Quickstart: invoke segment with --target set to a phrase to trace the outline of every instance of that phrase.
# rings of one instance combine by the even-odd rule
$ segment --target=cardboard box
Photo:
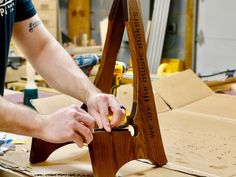
[[[165,102],[169,105],[171,109],[178,109],[182,111],[195,113],[198,114],[206,115],[220,119],[236,119],[236,111],[234,105],[236,105],[236,96],[232,95],[219,94],[215,93],[190,70],[187,70],[180,73],[173,75],[169,77],[163,78],[156,82],[155,86],[159,94],[163,100]]]
[[[162,132],[164,142],[169,161],[174,164],[206,173],[216,176],[223,176],[228,177],[236,175],[236,116],[236,109],[234,108],[236,104],[236,97],[232,95],[226,95],[216,94],[199,79],[191,70],[189,70],[167,77],[161,79],[156,83],[156,87],[161,98],[169,105],[172,110],[168,112],[159,115],[159,120]]]
[[[197,176],[220,177],[231,177],[236,176],[236,110],[234,110],[236,100],[236,96],[222,95],[214,94],[192,71],[188,70],[153,82],[154,97],[158,112],[158,117],[164,145],[168,160],[168,164],[161,168],[153,168],[153,166],[139,161],[133,161],[125,166],[118,172],[119,176],[133,177],[138,176],[167,177],[186,177]],[[72,173],[91,175],[92,171],[87,148],[80,149],[72,144],[53,153],[47,161],[38,165],[30,166],[26,158],[26,155],[21,155],[25,162],[22,166],[22,161],[17,163],[15,155],[5,157],[7,162],[14,162],[14,165],[19,165],[23,168],[32,167],[31,173],[35,175],[39,174],[43,175],[50,174],[74,174]],[[36,100],[33,103],[41,113],[48,113],[71,104],[82,104],[66,96],[53,97]],[[132,95],[132,85],[127,85],[119,88],[117,98],[131,111]]]
[[[234,105],[236,105],[236,96],[230,95],[216,94],[201,80],[190,70],[187,70],[152,82],[154,94],[163,141],[168,159],[169,163],[176,165],[173,169],[185,172],[189,172],[192,170],[191,174],[200,174],[208,176],[231,176],[236,175],[236,135],[236,110]],[[122,88],[120,93],[118,92],[118,98],[126,104],[131,105],[130,99],[132,94],[131,87],[128,92],[127,90]],[[126,86],[128,91],[130,86]]]

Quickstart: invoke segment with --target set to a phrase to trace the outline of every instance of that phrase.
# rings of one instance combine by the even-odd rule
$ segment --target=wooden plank
[[[78,37],[81,34],[86,33],[89,39],[90,37],[90,0],[71,0],[69,1],[68,2],[68,24],[69,36],[73,39],[74,37]]]
[[[184,60],[185,62],[185,69],[192,69],[193,63],[192,64],[193,52],[193,42],[194,24],[194,0],[189,0],[185,2],[187,3],[186,21],[186,25],[185,40],[185,50],[184,48],[185,54]]]
[[[227,91],[231,89],[232,89],[231,86],[231,85],[236,83],[236,78],[234,77],[230,78],[228,78],[223,81],[206,81],[205,83],[214,91]]]

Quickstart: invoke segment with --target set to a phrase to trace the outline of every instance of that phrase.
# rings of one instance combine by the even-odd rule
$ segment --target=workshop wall
[[[184,59],[185,32],[186,28],[186,20],[187,0],[175,0],[171,1],[170,10],[168,21],[166,34],[162,58],[178,58],[182,60]],[[91,36],[95,39],[96,43],[100,44],[100,37],[99,22],[103,19],[109,15],[110,8],[113,0],[91,0]],[[61,30],[63,33],[68,34],[67,13],[67,8],[68,4],[67,0],[59,0],[60,6]],[[151,0],[141,0],[143,13],[144,25],[146,27],[150,12],[150,6]],[[127,35],[124,39],[124,41],[127,41]],[[123,47],[128,47],[125,43]],[[124,51],[126,56],[128,51]]]
[[[94,39],[99,45],[101,40],[100,37],[100,27],[99,25],[100,21],[109,16],[110,9],[112,4],[113,0],[91,0],[91,34],[93,39]],[[129,50],[129,46],[127,42],[128,40],[127,33],[125,33],[118,57],[118,60],[125,62],[127,64],[129,63],[130,55]],[[150,4],[151,0],[141,0],[142,14],[143,16],[144,26],[146,30],[147,23],[149,19],[150,9]]]
[[[111,0],[91,0],[91,32],[92,38],[94,38],[99,45],[100,41],[100,31],[99,22],[105,18],[108,17],[111,6],[113,1]],[[65,33],[66,34],[68,34],[68,28],[67,15],[68,11],[67,9],[68,5],[68,1],[66,0],[59,0],[60,10],[60,15],[61,21],[60,19],[61,25],[61,31]],[[152,0],[141,0],[143,14],[144,24],[145,28],[147,26],[147,22],[149,18],[150,8],[150,1]]]
[[[105,18],[108,17],[113,0],[91,0],[91,26],[92,26],[91,30],[93,38],[98,42],[100,42],[100,37],[99,22]],[[150,8],[150,1],[152,0],[141,0],[142,13],[145,27],[147,26],[147,22],[149,18]],[[128,40],[126,36],[124,40]]]

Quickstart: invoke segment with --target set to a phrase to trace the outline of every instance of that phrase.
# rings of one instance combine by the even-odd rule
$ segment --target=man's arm
[[[2,131],[35,137],[50,142],[57,143],[61,143],[73,141],[80,147],[82,147],[84,142],[89,144],[93,138],[92,134],[95,121],[90,115],[81,109],[75,106],[68,107],[60,110],[52,114],[46,115],[41,115],[37,113],[33,110],[25,106],[21,105],[17,105],[7,101],[0,96],[0,130]]]
[[[119,125],[125,115],[125,111],[120,108],[120,105],[114,96],[101,93],[90,81],[87,77],[79,68],[75,63],[71,57],[65,50],[50,34],[46,29],[42,23],[37,15],[27,20],[20,22],[16,23],[14,29],[14,38],[17,45],[24,54],[25,56],[40,74],[50,85],[63,93],[67,94],[73,97],[78,99],[87,104],[89,113],[95,118],[99,128],[104,128],[108,131],[111,131],[111,128]],[[110,109],[113,113],[113,118],[111,123],[109,123],[107,118]]]
[[[74,62],[70,56],[64,49],[51,35],[44,26],[37,15],[29,19],[15,24],[14,29],[13,38],[17,45],[36,70],[40,73],[43,78],[45,78],[50,85],[63,93],[68,94],[86,103],[88,98],[95,93],[99,92],[87,79],[86,75],[82,72]]]

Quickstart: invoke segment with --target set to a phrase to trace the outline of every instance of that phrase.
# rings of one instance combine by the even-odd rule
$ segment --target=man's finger
[[[116,98],[110,97],[109,102],[109,107],[110,107],[113,114],[112,117],[111,126],[112,128],[115,127],[119,126],[124,119],[125,115],[126,115],[125,108],[122,108],[120,104],[114,99]]]
[[[74,130],[80,134],[84,139],[84,142],[88,143],[88,144],[92,141],[93,137],[93,135],[90,129],[87,127],[78,122],[76,122],[74,126]]]
[[[95,123],[95,119],[90,115],[86,112],[85,113],[77,112],[75,114],[74,112],[74,117],[77,121],[82,122],[93,132]]]
[[[107,101],[99,104],[98,105],[99,111],[101,119],[103,126],[103,127],[107,132],[111,132],[111,128],[110,123],[108,119],[109,114],[108,105]]]
[[[73,104],[72,103],[71,108],[76,110],[76,111],[86,114],[84,113],[88,113],[80,107],[75,104]]]
[[[73,142],[75,142],[81,149],[83,146],[83,138],[81,136],[76,133],[73,135]]]
[[[95,119],[98,127],[101,129],[103,128],[103,124],[102,121],[100,114],[95,110],[90,110],[90,112],[89,112]]]

